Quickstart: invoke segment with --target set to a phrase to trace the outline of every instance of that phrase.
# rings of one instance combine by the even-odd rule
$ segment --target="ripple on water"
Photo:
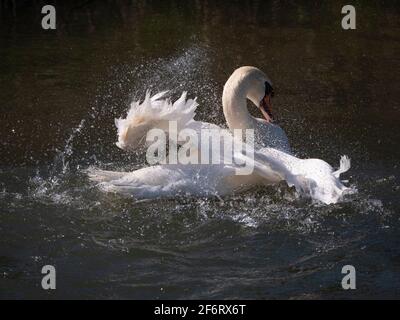
[[[115,80],[105,84],[87,118],[83,119],[71,130],[63,148],[57,154],[53,163],[33,168],[2,168],[0,172],[0,229],[3,239],[7,239],[7,246],[0,257],[0,271],[6,279],[34,279],[40,264],[54,262],[70,272],[70,279],[78,288],[83,283],[89,284],[78,293],[86,297],[148,297],[237,298],[268,297],[267,288],[276,296],[293,297],[319,297],[335,292],[336,278],[329,272],[344,263],[357,263],[368,271],[378,268],[382,273],[391,272],[390,255],[382,257],[383,250],[393,250],[392,256],[398,255],[391,229],[399,223],[396,213],[388,203],[397,201],[399,188],[396,179],[391,175],[374,178],[359,176],[353,182],[361,191],[338,204],[327,206],[297,198],[294,191],[282,185],[254,190],[229,197],[201,199],[187,198],[141,201],[112,194],[102,193],[88,181],[82,169],[92,164],[112,170],[130,170],[143,165],[140,159],[116,152],[113,145],[115,134],[112,120],[125,112],[127,104],[112,100],[114,90],[119,89],[136,100],[149,88],[156,90],[173,89],[171,95],[178,94],[184,89],[178,85],[185,82],[185,90],[198,97],[210,113],[200,115],[202,119],[218,123],[218,109],[208,107],[220,103],[220,89],[207,75],[208,47],[193,46],[171,57],[147,61],[134,67],[125,65],[114,66],[110,76]],[[326,292],[308,289],[320,287],[321,283],[329,283]],[[76,296],[79,290],[72,286],[69,296]],[[103,123],[109,123],[108,129],[101,128]],[[378,260],[384,267],[375,266]]]

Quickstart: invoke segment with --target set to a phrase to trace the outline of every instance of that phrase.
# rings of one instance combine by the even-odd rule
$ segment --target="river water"
[[[25,299],[104,299],[231,299],[311,299],[400,298],[400,167],[400,90],[400,9],[397,1],[356,1],[357,29],[344,31],[341,27],[341,4],[269,1],[103,1],[73,1],[57,4],[57,30],[41,30],[41,1],[12,5],[12,1],[0,1],[0,100],[1,116],[0,137],[0,298]],[[219,199],[192,199],[142,201],[101,192],[87,180],[83,170],[92,165],[109,170],[131,170],[145,166],[144,153],[128,154],[117,148],[114,119],[125,115],[130,102],[144,97],[146,89],[157,91],[169,89],[173,98],[185,90],[200,103],[196,119],[224,125],[221,96],[224,83],[234,69],[243,65],[254,65],[265,71],[275,84],[274,106],[277,119],[288,135],[296,156],[322,158],[337,168],[340,155],[347,154],[352,160],[352,169],[343,177],[359,191],[338,204],[328,206],[297,198],[284,184]],[[45,291],[41,286],[41,267],[52,264],[57,270],[57,289]],[[342,290],[343,265],[352,265],[356,268],[357,290]]]

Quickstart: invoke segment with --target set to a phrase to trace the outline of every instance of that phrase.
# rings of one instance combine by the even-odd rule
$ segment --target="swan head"
[[[244,66],[236,69],[226,83],[224,90],[224,95],[229,96],[233,92],[241,97],[245,97],[254,103],[261,112],[267,122],[273,122],[272,109],[272,98],[274,94],[273,86],[272,82],[266,74],[258,68],[250,66]]]
[[[237,70],[244,68],[243,73],[243,78],[244,86],[247,92],[247,98],[254,103],[261,112],[267,122],[273,122],[272,107],[272,98],[274,95],[274,91],[272,82],[266,74],[259,69],[255,67],[242,67]]]

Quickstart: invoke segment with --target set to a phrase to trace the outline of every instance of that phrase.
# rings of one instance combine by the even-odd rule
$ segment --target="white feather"
[[[180,98],[173,103],[168,99],[162,99],[168,91],[164,91],[151,96],[149,91],[147,91],[143,102],[138,101],[132,102],[126,118],[115,119],[115,124],[117,128],[118,139],[117,146],[122,149],[135,149],[150,129],[155,128],[166,129],[169,121],[176,121],[178,128],[184,128],[188,122],[192,121],[198,104],[195,99],[186,99],[187,93],[183,92]]]
[[[341,174],[346,172],[350,169],[351,165],[351,161],[349,157],[345,155],[343,155],[340,160],[340,166],[338,170],[334,172],[333,173],[334,176],[338,178],[339,178]]]

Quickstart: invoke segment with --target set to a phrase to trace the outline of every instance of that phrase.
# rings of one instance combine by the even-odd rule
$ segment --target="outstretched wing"
[[[122,149],[127,150],[136,148],[141,143],[145,140],[144,138],[149,130],[155,128],[159,128],[163,130],[167,130],[169,121],[175,121],[178,128],[183,128],[192,120],[195,115],[195,111],[198,105],[195,99],[187,99],[187,93],[183,92],[180,98],[173,103],[168,99],[162,99],[168,91],[160,92],[153,96],[147,91],[145,98],[143,102],[138,101],[132,102],[126,118],[115,119],[115,124],[118,131],[118,139],[117,146]]]

